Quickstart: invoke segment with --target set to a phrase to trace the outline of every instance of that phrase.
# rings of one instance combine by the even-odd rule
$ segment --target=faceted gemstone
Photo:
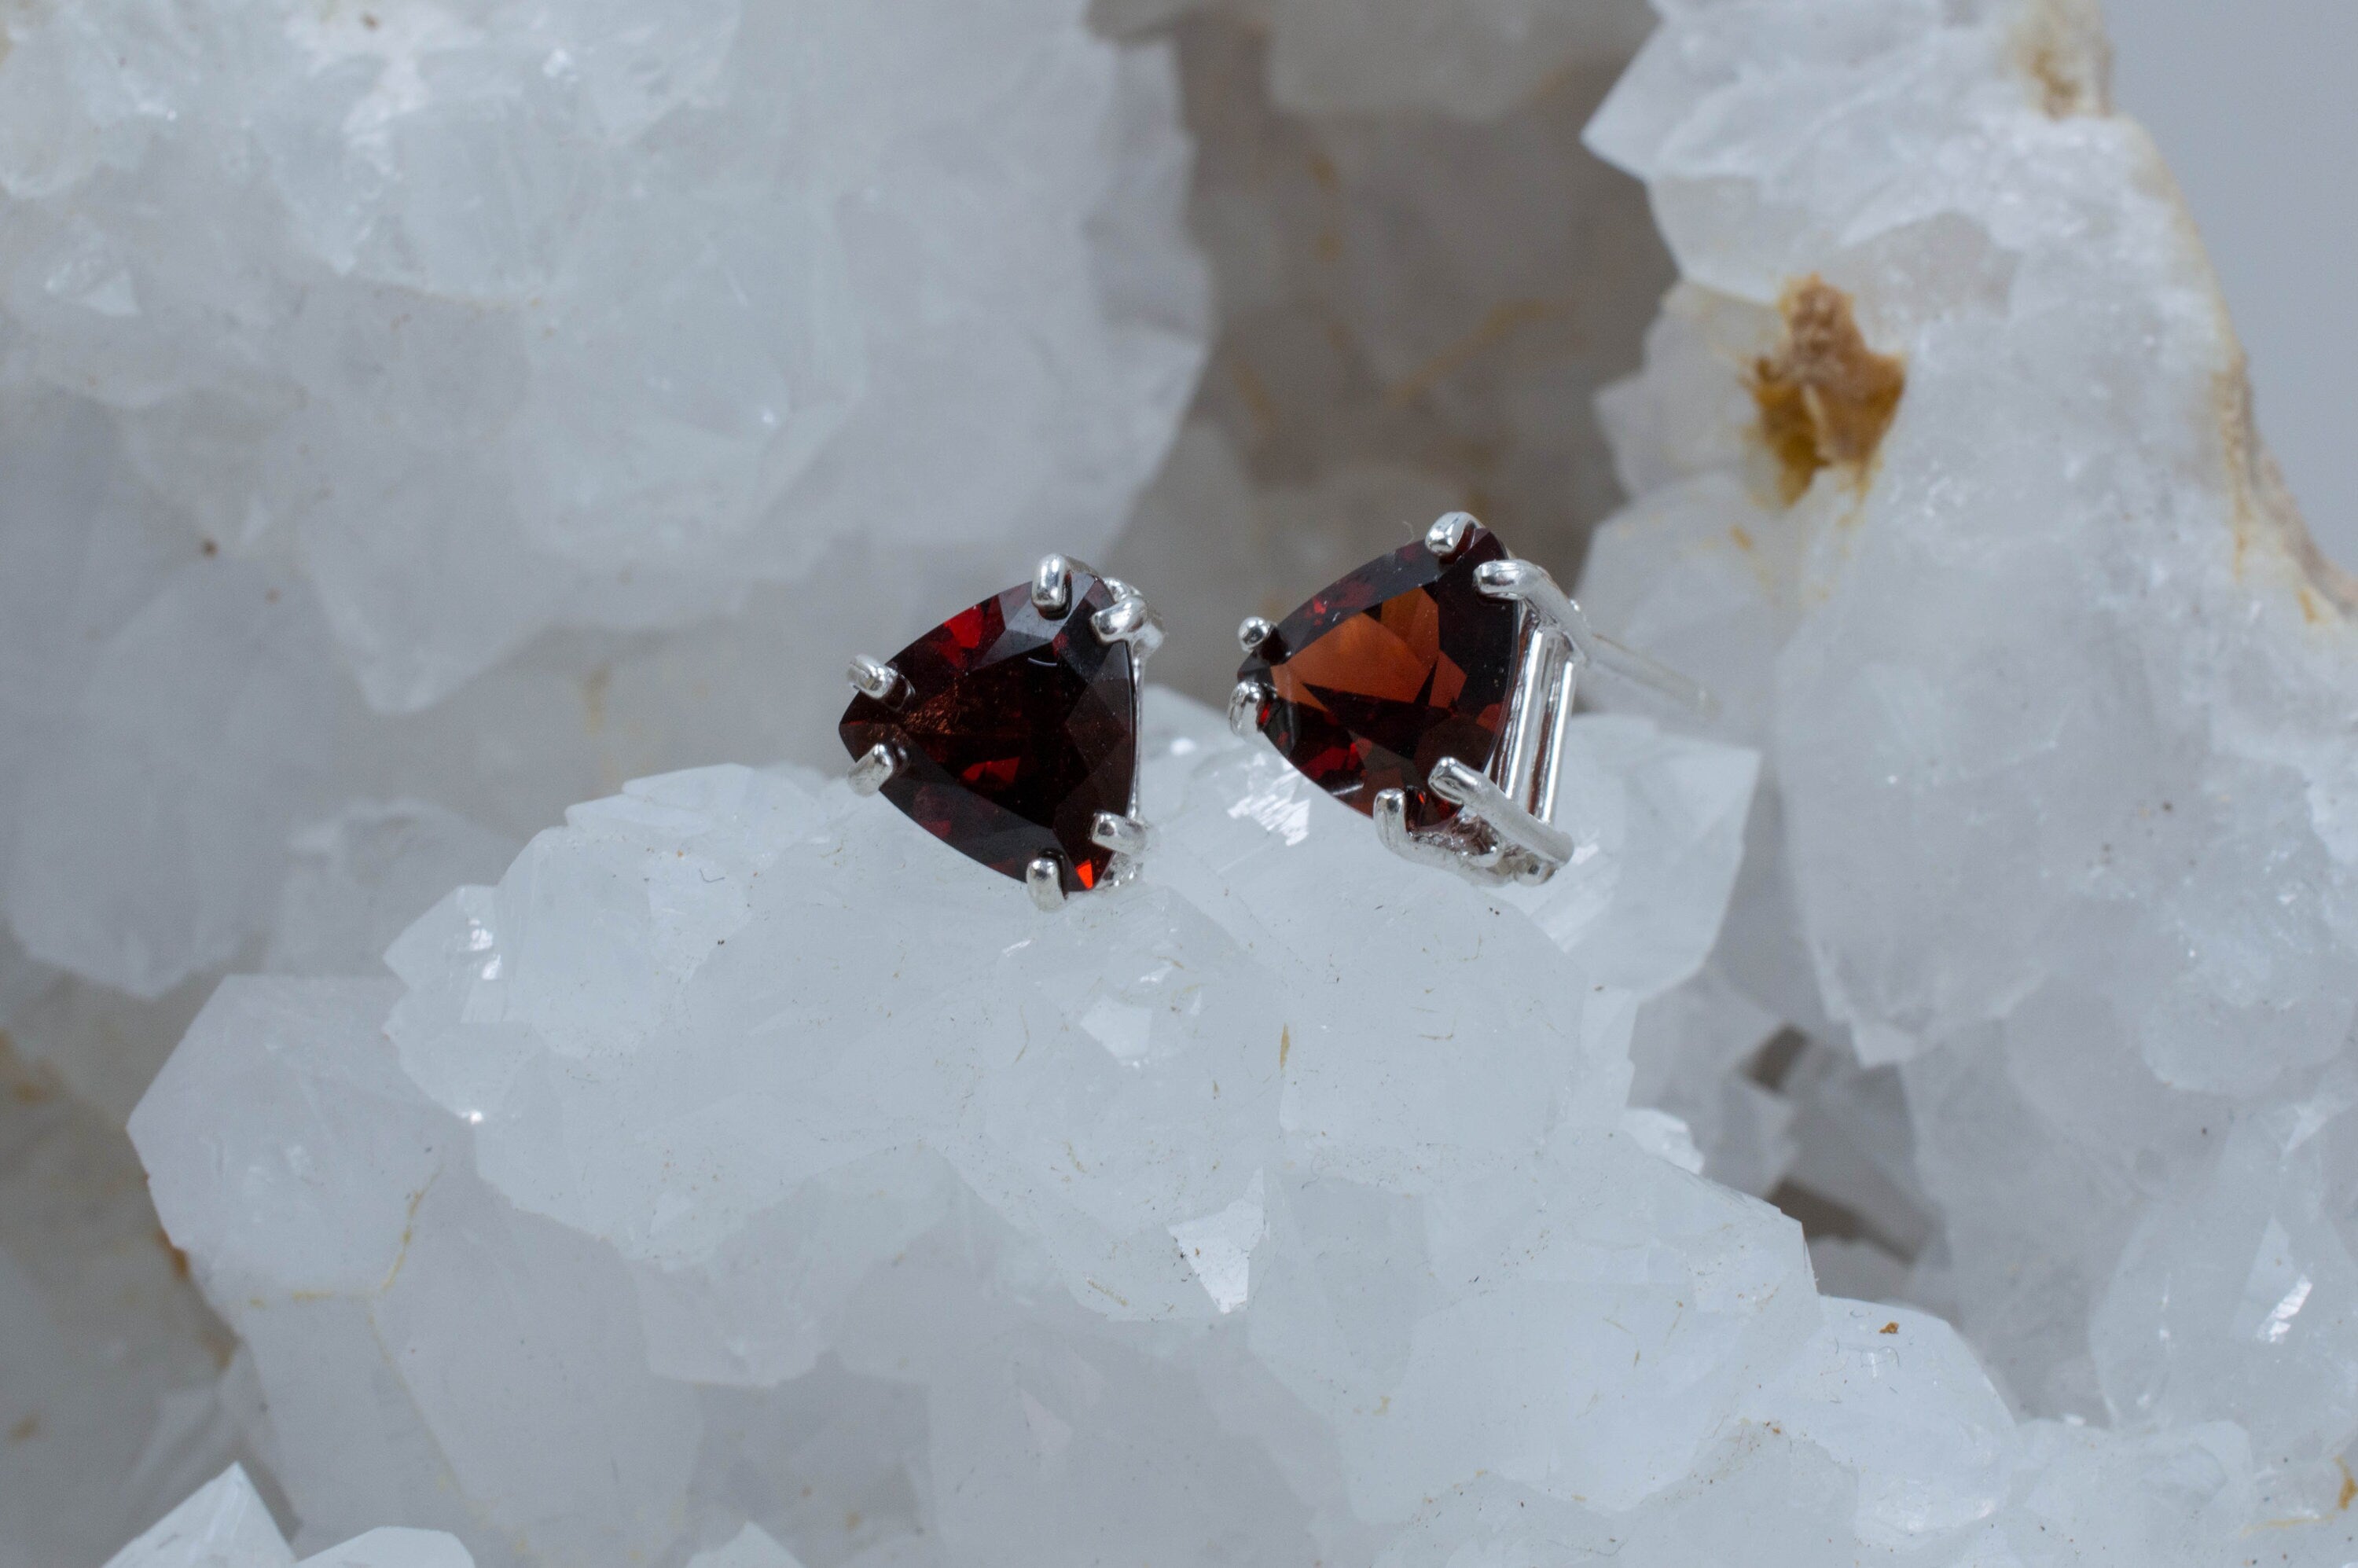
[[[1370,562],[1331,585],[1289,615],[1242,664],[1238,679],[1260,681],[1273,694],[1260,708],[1258,726],[1294,766],[1336,798],[1368,815],[1379,792],[1399,786],[1408,793],[1412,824],[1446,820],[1456,808],[1424,788],[1432,766],[1451,756],[1480,770],[1490,762],[1503,724],[1517,649],[1518,607],[1479,593],[1473,576],[1482,563],[1509,558],[1494,535],[1476,525],[1445,562],[1421,541]]]
[[[1033,859],[1060,849],[1068,867],[1063,882],[1068,893],[1097,886],[1111,857],[1089,837],[1098,811],[1129,812],[1136,767],[1136,686],[1130,645],[1100,643],[1088,622],[1114,600],[1102,579],[1076,566],[1065,614],[1045,616],[1033,605],[1029,584],[1018,585],[953,617],[902,650],[891,662],[906,684],[892,702],[858,695],[843,715],[838,732],[854,759],[882,741],[896,748],[903,762],[881,793],[927,831],[990,869],[1021,881]]]

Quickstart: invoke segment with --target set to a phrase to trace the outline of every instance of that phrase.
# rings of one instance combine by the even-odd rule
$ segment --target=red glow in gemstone
[[[1478,770],[1487,767],[1503,727],[1517,648],[1518,609],[1479,593],[1473,574],[1485,562],[1509,558],[1494,535],[1476,525],[1446,562],[1420,541],[1367,564],[1321,591],[1279,624],[1238,669],[1238,681],[1259,681],[1273,694],[1259,711],[1259,728],[1296,768],[1338,799],[1368,815],[1382,790],[1400,787],[1408,793],[1412,825],[1445,820],[1456,808],[1425,788],[1431,769],[1442,757],[1454,757]]]
[[[1065,613],[1044,617],[1032,603],[1028,583],[1011,589],[949,619],[903,649],[890,661],[908,686],[895,704],[856,696],[838,724],[841,740],[855,759],[880,742],[892,745],[905,760],[881,793],[929,833],[993,870],[1021,881],[1033,858],[1061,849],[1068,868],[1063,883],[1069,893],[1096,886],[1111,858],[1090,836],[1098,811],[1129,812],[1136,768],[1136,687],[1131,651],[1126,643],[1099,643],[1088,622],[1114,600],[1099,578],[1076,567]]]

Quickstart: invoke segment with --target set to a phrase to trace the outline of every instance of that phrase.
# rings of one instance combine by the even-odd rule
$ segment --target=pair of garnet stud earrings
[[[1264,734],[1293,766],[1339,800],[1373,818],[1380,841],[1399,854],[1487,882],[1544,882],[1573,856],[1573,839],[1554,820],[1562,747],[1581,668],[1592,663],[1708,712],[1712,698],[1691,679],[1592,632],[1579,608],[1540,567],[1516,558],[1468,514],[1441,516],[1419,540],[1347,574],[1276,624],[1249,617],[1238,633],[1246,655],[1228,710],[1232,730]],[[1163,638],[1160,622],[1133,588],[1051,554],[1032,579],[945,621],[886,663],[859,656],[848,673],[858,693],[839,724],[857,791],[883,795],[944,843],[1025,884],[1041,908],[1130,876],[1150,838],[1137,814],[1138,671]]]

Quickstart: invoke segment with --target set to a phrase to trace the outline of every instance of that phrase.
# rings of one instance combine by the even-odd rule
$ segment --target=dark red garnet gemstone
[[[1368,815],[1379,792],[1396,787],[1408,791],[1412,824],[1445,820],[1456,808],[1425,788],[1430,770],[1443,757],[1454,757],[1479,770],[1488,765],[1504,723],[1517,649],[1518,606],[1480,594],[1473,578],[1479,565],[1509,557],[1494,535],[1476,525],[1446,561],[1420,540],[1355,570],[1303,604],[1271,633],[1239,669],[1238,681],[1259,681],[1273,695],[1260,707],[1259,728],[1296,768],[1338,799]]]
[[[1136,768],[1136,688],[1131,650],[1126,643],[1101,643],[1088,622],[1114,600],[1101,579],[1076,566],[1065,613],[1046,616],[1034,607],[1027,583],[971,607],[912,643],[890,661],[906,684],[892,702],[856,696],[839,723],[839,736],[855,760],[881,742],[892,744],[904,760],[880,792],[929,833],[994,871],[1022,881],[1032,860],[1055,849],[1064,852],[1067,893],[1097,886],[1111,856],[1090,837],[1098,811],[1129,812]]]

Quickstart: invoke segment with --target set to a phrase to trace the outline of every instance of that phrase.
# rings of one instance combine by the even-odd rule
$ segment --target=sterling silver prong
[[[1477,589],[1489,598],[1526,603],[1541,621],[1562,632],[1586,663],[1671,698],[1700,717],[1710,718],[1719,710],[1715,697],[1694,679],[1616,641],[1595,633],[1577,603],[1565,594],[1544,569],[1524,559],[1486,562],[1475,573]]]
[[[1570,834],[1541,821],[1513,801],[1487,775],[1455,758],[1443,757],[1429,770],[1428,782],[1434,792],[1475,816],[1502,841],[1505,847],[1544,867],[1548,875],[1570,861],[1575,847]]]
[[[847,670],[847,678],[855,688],[864,695],[880,701],[892,702],[906,690],[906,679],[892,665],[861,654],[851,658]]]
[[[1397,787],[1379,792],[1374,799],[1372,815],[1380,844],[1407,860],[1452,872],[1477,884],[1489,886],[1508,880],[1507,873],[1498,869],[1498,851],[1481,853],[1466,848],[1417,837],[1406,823],[1406,794]]]
[[[1477,524],[1477,520],[1469,514],[1460,511],[1443,514],[1429,526],[1424,536],[1424,544],[1434,556],[1445,559],[1456,554],[1461,547],[1469,530]]]
[[[1247,616],[1238,626],[1238,640],[1241,650],[1248,654],[1254,654],[1275,629],[1272,623],[1260,615]]]
[[[898,771],[902,761],[892,747],[883,742],[878,742],[855,762],[847,777],[855,793],[864,795],[874,795]]]
[[[1035,609],[1044,614],[1062,614],[1070,603],[1071,567],[1066,557],[1056,552],[1043,556],[1037,565],[1031,590],[1031,600]]]
[[[1228,722],[1232,732],[1241,738],[1249,739],[1258,730],[1258,718],[1261,707],[1273,694],[1258,681],[1240,681],[1233,690],[1227,709]]]
[[[1142,663],[1163,643],[1163,627],[1142,596],[1132,589],[1119,595],[1114,603],[1092,616],[1091,626],[1097,637],[1105,643],[1126,643],[1131,645],[1133,659]]]
[[[1151,835],[1148,826],[1132,816],[1108,811],[1098,811],[1093,820],[1091,838],[1094,843],[1119,855],[1134,858],[1143,855],[1150,848]]]
[[[1051,913],[1062,907],[1065,900],[1062,883],[1062,870],[1059,857],[1053,855],[1044,855],[1031,860],[1026,868],[1025,883],[1035,907],[1044,913]]]

